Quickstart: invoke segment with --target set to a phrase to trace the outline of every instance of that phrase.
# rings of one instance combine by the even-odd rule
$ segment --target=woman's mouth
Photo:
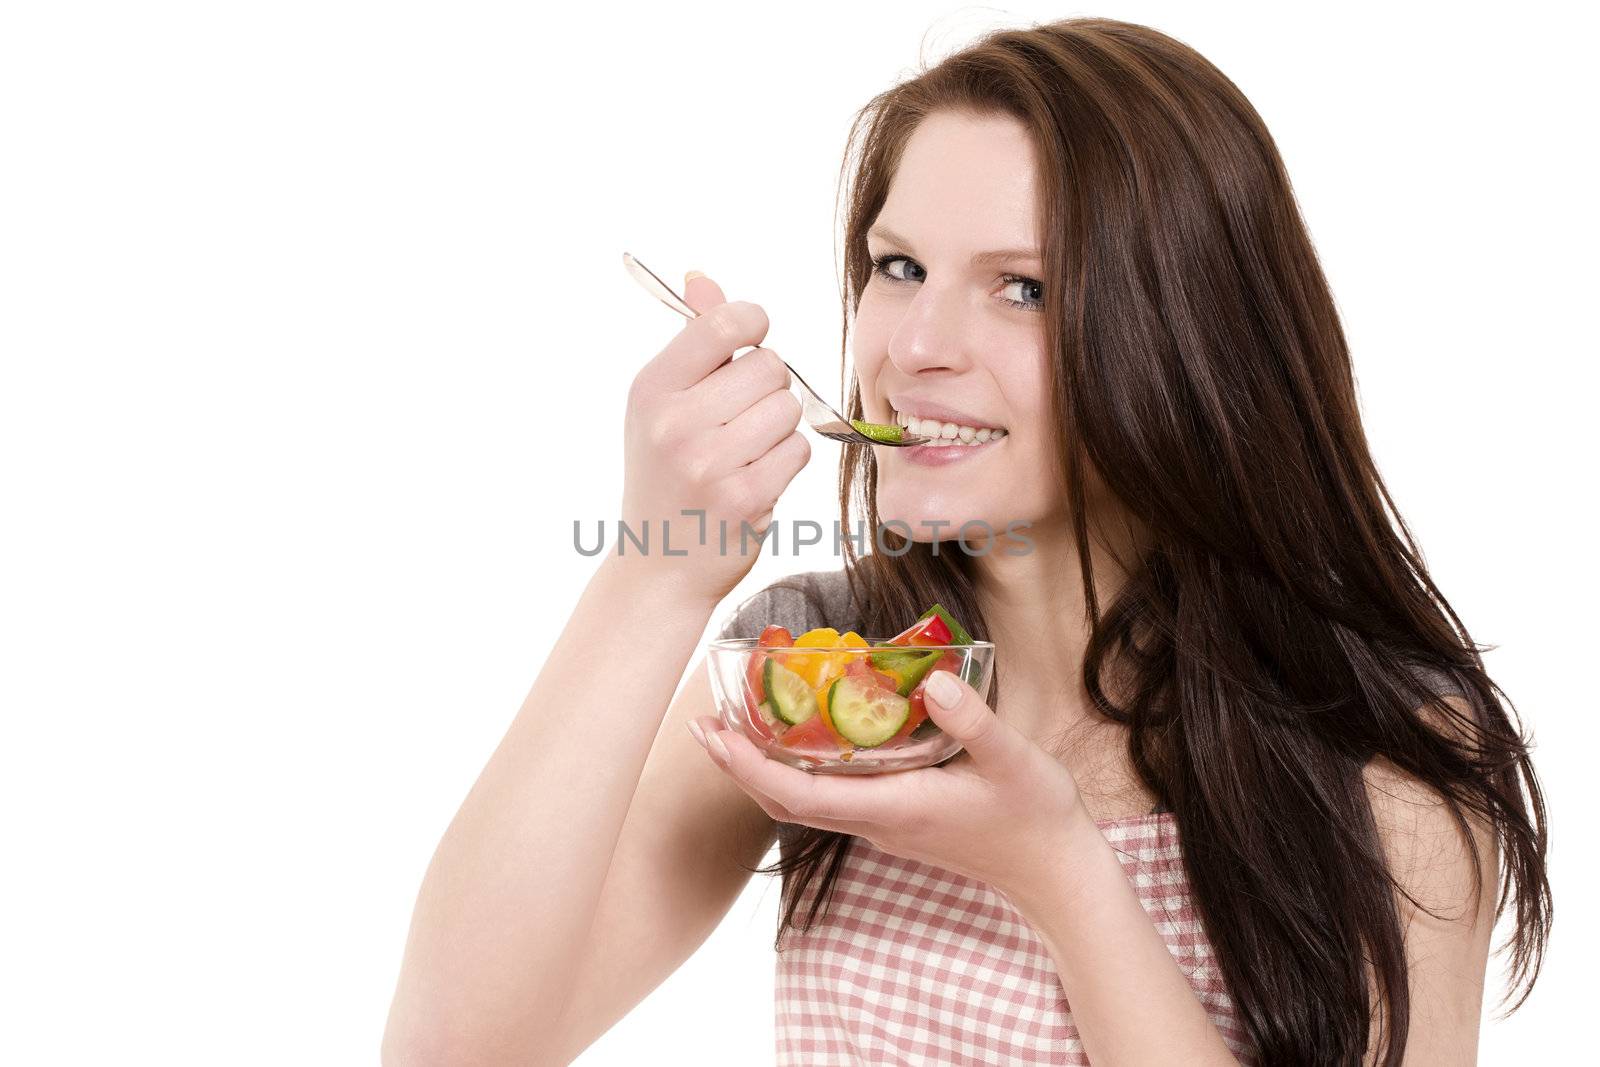
[[[908,433],[917,434],[931,438],[926,444],[893,450],[909,462],[929,466],[957,462],[979,452],[987,452],[1007,436],[1006,428],[962,424],[893,410],[893,423],[905,428]]]

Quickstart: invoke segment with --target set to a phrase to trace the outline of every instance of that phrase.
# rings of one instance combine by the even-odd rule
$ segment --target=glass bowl
[[[927,715],[922,693],[925,679],[935,669],[945,669],[963,679],[987,701],[996,646],[980,640],[964,645],[889,645],[884,639],[868,640],[869,647],[776,647],[759,645],[756,637],[712,640],[707,646],[712,690],[719,717],[726,727],[741,732],[769,757],[800,769],[820,773],[873,773],[921,768],[939,763],[962,751],[960,741],[943,733]]]

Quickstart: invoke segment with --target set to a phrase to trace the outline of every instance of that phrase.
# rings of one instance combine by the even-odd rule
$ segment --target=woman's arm
[[[749,570],[756,556],[738,548],[723,552],[715,535],[697,541],[698,520],[765,531],[780,493],[809,458],[809,446],[796,429],[801,414],[783,362],[767,348],[731,358],[738,347],[760,344],[769,323],[759,304],[724,301],[719,287],[703,276],[686,286],[685,299],[700,313],[633,379],[624,426],[624,486],[621,516],[633,531],[655,529],[654,554],[609,557],[599,565],[510,727],[455,816],[433,856],[419,894],[383,1042],[385,1064],[538,1063],[564,1042],[560,1025],[636,789],[669,703],[715,606]]]
[[[1164,944],[1110,846],[1086,812],[1080,812],[1048,854],[1070,857],[1069,862],[1038,866],[1033,880],[1005,894],[1043,941],[1054,962],[1085,1047],[1096,1067],[1172,1062],[1233,1065],[1237,1063]],[[1396,898],[1405,929],[1411,1011],[1404,1064],[1475,1064],[1482,1002],[1498,883],[1498,854],[1491,830],[1469,814],[1480,862],[1475,870],[1471,850],[1440,796],[1381,757],[1363,769],[1367,791],[1393,876],[1427,910],[1421,910],[1397,889]],[[1370,1043],[1365,1063],[1376,1063],[1376,1041]],[[1449,696],[1447,700],[1469,713],[1470,707]]]
[[[1471,811],[1464,812],[1476,843],[1478,864],[1475,869],[1471,849],[1440,794],[1384,757],[1377,757],[1363,769],[1365,787],[1391,874],[1399,884],[1394,897],[1405,937],[1410,1005],[1404,1063],[1407,1067],[1437,1064],[1468,1067],[1476,1063],[1483,994],[1499,884],[1499,852],[1492,828]],[[1381,1009],[1373,1023],[1364,1065],[1377,1064],[1377,1036],[1383,1021]],[[1445,734],[1458,729],[1429,709],[1419,709]],[[1442,698],[1470,718],[1474,709],[1460,697]],[[1369,997],[1377,1004],[1376,982],[1368,965]]]
[[[1067,858],[1064,862],[1037,865],[1033,881],[1007,889],[1005,895],[1042,940],[1054,962],[1088,1057],[1098,1067],[1139,1067],[1161,1063],[1237,1067],[1237,1062],[1191,987],[1141,903],[1114,850],[1085,810],[1080,807],[1062,830],[1063,840],[1040,853]]]
[[[660,721],[716,604],[691,598],[658,576],[632,573],[628,558],[611,557],[599,566],[517,715],[440,842],[419,892],[384,1046],[400,1062],[456,1063],[458,1058],[511,1062],[551,1037],[580,957],[625,818]]]

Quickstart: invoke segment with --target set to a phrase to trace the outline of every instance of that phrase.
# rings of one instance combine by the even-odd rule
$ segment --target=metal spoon
[[[783,362],[803,390],[801,397],[804,417],[809,426],[819,435],[836,441],[890,447],[907,447],[925,443],[931,438],[907,432],[903,427],[885,427],[886,431],[899,431],[898,438],[891,440],[881,440],[863,433],[816,393],[791,365]],[[663,281],[628,252],[623,252],[624,266],[640,285],[672,309],[690,319],[697,318],[699,313],[692,308]]]

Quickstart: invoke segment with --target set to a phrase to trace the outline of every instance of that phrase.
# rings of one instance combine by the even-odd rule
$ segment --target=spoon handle
[[[782,362],[803,390],[801,397],[804,417],[813,430],[823,436],[846,443],[900,447],[924,442],[928,438],[918,435],[903,434],[898,441],[882,441],[864,435],[808,384],[786,360]],[[690,307],[663,280],[628,253],[623,252],[624,265],[630,274],[646,291],[655,296],[670,308],[689,319],[697,318],[699,313]],[[731,356],[721,364],[725,366],[735,357]]]
[[[690,319],[698,318],[698,313],[677,295],[670,287],[651,271],[628,253],[623,253],[624,266],[646,291],[657,297],[670,308]]]
[[[676,295],[670,287],[629,253],[623,252],[624,266],[647,291],[656,296],[670,307],[689,318],[694,318],[699,315]],[[829,417],[836,421],[844,422],[843,418],[817,394],[785,360],[784,364],[806,391],[826,408]]]

